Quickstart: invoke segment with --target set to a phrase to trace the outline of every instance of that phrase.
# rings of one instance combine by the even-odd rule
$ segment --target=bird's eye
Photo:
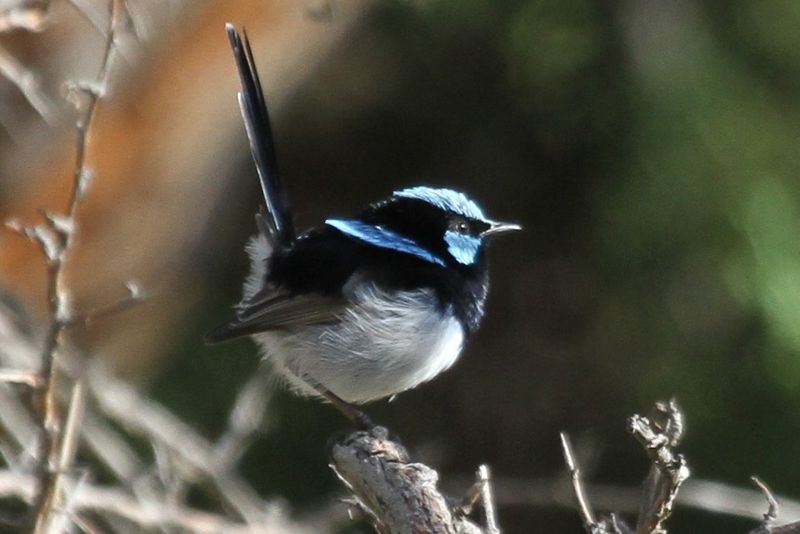
[[[469,223],[465,220],[461,219],[457,219],[451,222],[451,229],[455,230],[458,234],[470,234],[470,227]]]

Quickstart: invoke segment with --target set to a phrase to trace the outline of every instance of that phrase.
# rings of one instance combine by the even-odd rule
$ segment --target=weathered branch
[[[368,431],[357,431],[336,442],[331,450],[332,469],[355,498],[359,508],[368,514],[379,532],[396,533],[416,533],[420,532],[448,534],[484,532],[476,524],[453,512],[448,501],[437,488],[438,473],[426,465],[411,462],[408,453],[402,445],[389,438],[387,429],[381,427],[375,427]]]
[[[675,401],[657,403],[649,418],[635,415],[628,420],[628,430],[644,447],[651,460],[651,467],[643,486],[643,495],[636,530],[637,534],[666,534],[663,523],[671,513],[674,502],[681,484],[689,477],[690,473],[686,460],[682,455],[674,453],[672,448],[678,445],[683,431],[683,417]]]
[[[768,507],[767,511],[763,516],[763,521],[758,527],[750,531],[750,534],[800,534],[800,522],[796,522],[780,526],[775,526],[779,513],[779,504],[768,485],[754,475],[751,480],[762,492],[767,502]]]

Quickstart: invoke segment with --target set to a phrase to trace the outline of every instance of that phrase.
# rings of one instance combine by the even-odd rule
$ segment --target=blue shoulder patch
[[[458,214],[469,218],[483,221],[487,221],[486,217],[481,209],[477,204],[462,193],[453,190],[442,188],[434,188],[423,186],[416,187],[395,191],[394,196],[420,200],[428,203],[440,209]]]
[[[345,234],[374,246],[412,255],[429,262],[443,266],[445,262],[440,258],[408,238],[380,226],[371,225],[358,220],[328,219],[324,223]]]

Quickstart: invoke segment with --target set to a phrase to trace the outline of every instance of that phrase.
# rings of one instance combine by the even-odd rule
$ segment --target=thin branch
[[[759,526],[750,532],[750,534],[800,534],[800,522],[793,523],[780,526],[775,526],[779,513],[779,507],[778,502],[771,490],[765,483],[756,476],[752,476],[751,481],[760,489],[768,504],[768,510],[763,516],[763,520]]]
[[[61,442],[53,484],[53,499],[51,505],[53,510],[61,513],[51,513],[43,531],[56,534],[66,530],[69,517],[68,511],[69,507],[64,504],[63,488],[66,476],[71,469],[78,448],[81,424],[85,410],[86,393],[84,384],[82,380],[77,380],[73,386],[63,437]]]
[[[779,513],[779,505],[771,490],[761,479],[756,476],[752,476],[751,481],[761,490],[765,497],[768,504],[768,510],[763,517],[763,525],[767,527],[776,521]]]
[[[289,525],[277,525],[275,520],[261,528],[250,527],[241,523],[229,521],[220,516],[189,508],[172,506],[156,501],[141,502],[117,489],[94,486],[87,483],[83,483],[69,492],[73,501],[70,507],[76,512],[88,512],[103,513],[125,518],[144,530],[151,529],[176,528],[197,534],[222,532],[236,534],[247,534],[285,532],[296,532]],[[7,497],[14,496],[25,501],[31,501],[35,495],[36,480],[32,476],[0,470],[0,496]]]
[[[196,479],[199,474],[211,481],[217,489],[225,502],[249,523],[254,524],[265,521],[270,515],[266,510],[266,504],[255,492],[233,473],[219,469],[213,445],[187,425],[164,408],[140,394],[131,384],[115,378],[97,363],[88,370],[90,389],[99,407],[107,416],[123,425],[128,430],[145,437],[152,442],[158,442],[169,448],[180,461],[183,476],[189,480]]]
[[[34,388],[40,387],[41,385],[40,378],[34,371],[28,370],[6,369],[0,369],[0,382],[10,384],[19,384]]]
[[[715,481],[691,478],[682,485],[676,501],[682,508],[746,519],[760,520],[763,516],[763,495],[760,491],[728,485]],[[574,490],[566,486],[562,476],[535,478],[493,477],[495,503],[504,507],[536,507],[549,508],[554,507],[575,508]],[[629,513],[638,512],[641,495],[641,487],[594,483],[583,480],[583,486],[588,500],[597,509]],[[792,520],[800,520],[800,502],[786,497],[779,496],[782,514]],[[451,492],[470,483],[473,477],[467,475],[449,475],[445,478],[448,482],[447,487]]]
[[[42,88],[38,78],[35,73],[28,69],[4,48],[0,47],[0,74],[14,84],[30,105],[42,118],[50,126],[55,126],[59,121],[59,111],[53,103],[46,95]],[[0,33],[2,30],[2,19],[0,19]]]
[[[117,21],[117,0],[109,0],[109,29],[102,61],[97,78],[99,89],[83,84],[71,84],[73,97],[76,89],[87,97],[84,111],[76,123],[76,162],[72,189],[65,215],[44,214],[49,228],[57,237],[57,250],[48,256],[48,294],[50,323],[42,350],[38,374],[45,390],[37,389],[34,395],[34,405],[41,428],[37,458],[39,463],[37,472],[40,483],[40,493],[35,503],[36,533],[44,532],[55,503],[59,502],[57,470],[53,469],[54,457],[58,452],[61,419],[57,409],[56,394],[56,385],[58,377],[56,362],[63,332],[72,320],[66,305],[66,289],[63,282],[64,268],[75,232],[75,214],[87,185],[87,177],[91,175],[86,165],[87,136],[94,117],[97,103],[104,91],[114,50],[114,37]],[[42,240],[42,246],[46,253],[46,242]]]
[[[35,32],[43,31],[50,19],[49,14],[50,2],[32,5],[22,5],[6,9],[0,13],[0,33],[16,30],[25,30]]]
[[[489,469],[485,464],[479,467],[477,474],[479,482],[481,486],[481,500],[484,512],[485,530],[486,534],[500,534],[495,508]]]
[[[72,6],[79,15],[98,33],[104,38],[108,38],[109,30],[102,19],[103,17],[99,10],[95,6],[89,5],[85,5],[84,2],[77,0],[67,0],[67,3]]]
[[[636,529],[636,534],[663,534],[667,532],[662,523],[669,517],[680,487],[691,473],[684,457],[673,452],[672,448],[678,444],[683,430],[683,417],[674,399],[668,402],[657,402],[655,408],[649,417],[634,415],[628,420],[628,430],[644,447],[651,460],[651,467],[644,484],[640,511]]]
[[[266,370],[262,367],[257,370],[239,391],[233,407],[230,412],[227,429],[217,441],[214,452],[217,459],[217,464],[224,470],[232,470],[239,461],[249,445],[258,433],[265,430],[265,418],[269,404],[270,389],[269,384],[270,379]]]
[[[565,432],[561,432],[560,435],[562,451],[572,484],[574,493],[585,530],[589,533],[601,532],[600,528],[591,509],[583,487],[583,483],[580,474],[580,470],[577,464],[569,437]]]
[[[135,281],[129,281],[126,285],[128,294],[116,301],[108,305],[100,307],[83,314],[72,314],[69,320],[68,326],[88,326],[95,321],[130,309],[140,304],[146,300],[147,296]]]

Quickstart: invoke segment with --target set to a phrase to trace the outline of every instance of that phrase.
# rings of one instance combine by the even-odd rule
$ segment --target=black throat
[[[435,292],[442,312],[450,311],[462,325],[467,336],[477,330],[484,315],[484,309],[489,287],[488,266],[483,251],[478,261],[468,266],[451,266],[445,267],[433,264],[408,255],[373,249],[367,253],[376,257],[369,264],[370,278],[384,288],[396,290],[410,290],[422,288],[430,288]]]

